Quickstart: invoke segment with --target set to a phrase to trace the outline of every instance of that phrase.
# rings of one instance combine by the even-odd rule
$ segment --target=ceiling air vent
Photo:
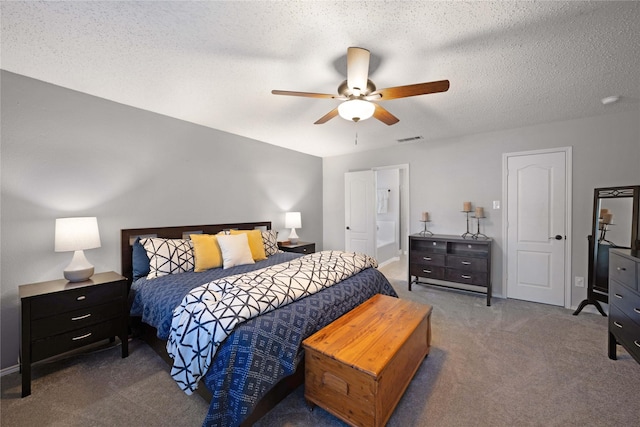
[[[411,137],[399,139],[396,141],[399,143],[413,142],[415,141],[422,140],[425,138],[422,136],[415,136]]]

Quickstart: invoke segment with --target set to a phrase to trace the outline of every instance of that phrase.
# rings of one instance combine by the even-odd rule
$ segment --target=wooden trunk
[[[376,295],[358,307],[346,314],[304,341],[306,365],[305,370],[305,397],[310,403],[318,405],[353,426],[382,426],[386,424],[412,378],[430,349],[430,324],[431,306],[381,295]]]

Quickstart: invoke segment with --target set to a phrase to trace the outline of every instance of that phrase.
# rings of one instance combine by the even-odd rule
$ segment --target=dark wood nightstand
[[[300,241],[294,244],[288,243],[278,242],[278,246],[280,250],[287,252],[291,252],[307,254],[314,253],[315,251],[315,243],[307,242],[302,242]]]
[[[113,339],[118,335],[122,344],[122,358],[128,357],[128,291],[127,280],[116,272],[97,273],[87,281],[72,283],[62,279],[19,286],[19,294],[21,301],[22,320],[21,357],[22,387],[22,398],[31,394],[31,363],[105,339]]]

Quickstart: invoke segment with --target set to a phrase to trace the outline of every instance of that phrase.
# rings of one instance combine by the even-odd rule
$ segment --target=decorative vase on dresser
[[[609,358],[615,360],[617,356],[617,344],[622,345],[636,361],[640,364],[640,251],[621,249],[611,249],[609,256],[609,341],[608,352]]]

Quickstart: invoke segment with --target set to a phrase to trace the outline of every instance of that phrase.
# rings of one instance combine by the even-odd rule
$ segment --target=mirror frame
[[[594,189],[593,212],[591,233],[588,237],[588,275],[587,298],[583,300],[573,314],[576,315],[588,304],[593,304],[602,315],[607,317],[599,302],[608,303],[608,271],[607,274],[607,287],[605,290],[599,289],[595,290],[595,280],[598,267],[598,244],[600,212],[600,203],[602,199],[627,198],[632,198],[631,229],[631,233],[629,241],[629,247],[635,251],[640,250],[640,242],[638,233],[640,229],[640,185],[636,186],[627,186],[598,188]]]

